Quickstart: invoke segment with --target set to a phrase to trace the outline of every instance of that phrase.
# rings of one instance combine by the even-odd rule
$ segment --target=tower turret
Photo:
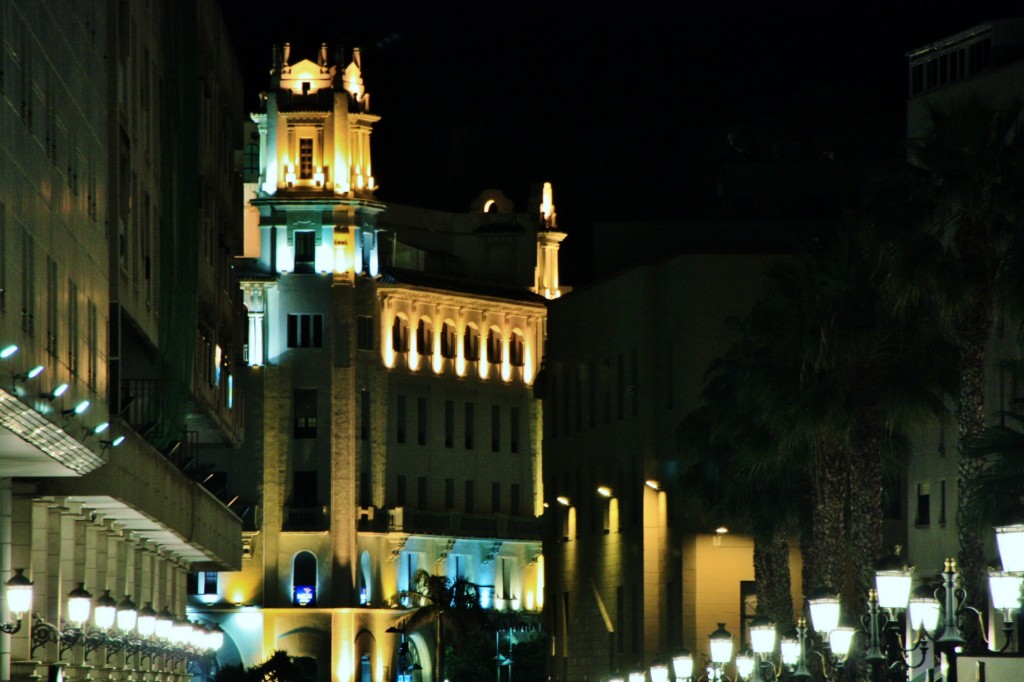
[[[542,198],[539,208],[539,218],[542,223],[537,235],[537,261],[535,271],[535,279],[534,292],[550,299],[559,298],[563,293],[560,288],[558,252],[560,244],[566,237],[566,233],[558,230],[551,182],[545,182],[543,186]]]

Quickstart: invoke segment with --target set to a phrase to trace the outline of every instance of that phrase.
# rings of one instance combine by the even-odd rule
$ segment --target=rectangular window
[[[516,483],[511,484],[510,497],[510,506],[509,513],[514,516],[518,516],[520,513],[520,485]]]
[[[294,420],[294,426],[293,437],[299,439],[317,438],[317,393],[315,389],[295,389],[293,402]]]
[[[501,439],[500,430],[501,425],[500,412],[500,406],[496,405],[493,405],[491,411],[491,452],[500,452]]]
[[[518,407],[512,407],[510,410],[510,451],[515,454],[520,452],[520,413]]]
[[[371,392],[365,389],[361,391],[360,437],[364,442],[370,438],[371,424]]]
[[[465,407],[464,438],[464,443],[465,449],[470,450],[474,449],[474,403],[466,402]]]
[[[58,297],[58,272],[56,262],[48,256],[46,260],[46,295],[47,317],[46,346],[48,353],[54,357],[58,354]]]
[[[251,142],[245,145],[243,153],[243,182],[248,183],[253,183],[258,182],[260,169],[259,166],[259,144]]]
[[[420,509],[428,509],[429,505],[428,492],[428,478],[420,476],[417,481],[418,487],[418,504]]]
[[[596,425],[597,413],[597,370],[596,363],[591,362],[588,366],[587,377],[588,399],[588,409],[589,427],[593,429]]]
[[[917,511],[915,519],[916,526],[926,526],[930,524],[930,483],[919,483],[917,486]]]
[[[625,654],[625,616],[626,608],[624,592],[624,587],[620,585],[616,589],[616,631],[617,635],[616,642],[616,650],[618,654]]]
[[[78,288],[76,283],[69,279],[68,296],[68,365],[71,373],[77,376],[79,368],[78,363],[79,303]]]
[[[0,313],[6,310],[7,275],[6,254],[8,253],[7,244],[6,211],[6,205],[0,202]],[[2,69],[0,69],[0,82],[2,82]],[[0,51],[0,56],[2,56],[2,51]]]
[[[940,483],[940,487],[939,514],[938,521],[941,525],[946,523],[946,480],[942,480]]]
[[[374,319],[369,316],[357,316],[357,346],[359,350],[368,350],[372,351],[374,348]]]
[[[187,579],[188,594],[193,595],[217,595],[218,572],[209,572],[198,572],[188,574]]]
[[[403,506],[407,504],[407,480],[405,475],[400,475],[397,477],[396,490],[396,506]]]
[[[501,486],[500,482],[492,482],[492,513],[501,513]]]
[[[407,402],[405,395],[398,395],[396,405],[396,442],[403,445],[406,441]]]
[[[323,316],[319,314],[287,314],[287,347],[292,348],[322,348],[323,334]]]
[[[577,367],[577,369],[574,379],[574,410],[575,432],[581,432],[583,423],[583,389],[582,385],[583,379],[583,366]]]
[[[610,360],[606,357],[603,362],[603,375],[602,373],[604,392],[604,423],[609,424],[611,420],[611,383]]]
[[[637,416],[638,412],[638,380],[639,382],[638,351],[632,348],[630,356],[630,381],[627,387],[627,395],[629,406],[631,416]]]
[[[97,307],[94,301],[89,301],[87,310],[88,322],[88,327],[87,331],[88,337],[88,359],[87,382],[90,388],[95,389],[97,384],[98,368],[98,314]]]
[[[450,478],[445,478],[445,511],[454,509],[455,505],[455,490],[454,479]]]
[[[417,400],[417,443],[420,445],[427,445],[427,440],[428,406],[426,397],[419,397]]]
[[[295,258],[295,272],[298,273],[310,274],[315,272],[315,234],[311,231],[296,231],[294,234]]]
[[[306,509],[317,507],[317,471],[293,471],[292,507]]]
[[[618,353],[616,361],[616,394],[617,398],[616,407],[616,415],[618,420],[624,419],[625,395],[625,362],[623,353]]]
[[[299,160],[300,172],[299,177],[302,179],[312,179],[313,175],[313,139],[309,138],[299,138]]]
[[[446,448],[452,448],[454,439],[454,401],[450,400],[445,401],[444,443]]]
[[[465,491],[465,512],[470,514],[474,513],[475,501],[475,497],[474,482],[470,480],[467,480],[464,487]]]
[[[36,302],[36,253],[35,244],[28,229],[23,228],[21,232],[22,241],[21,246],[21,330],[29,336],[35,336]]]

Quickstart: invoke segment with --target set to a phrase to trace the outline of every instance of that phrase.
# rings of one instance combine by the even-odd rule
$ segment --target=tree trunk
[[[803,547],[804,566],[803,589],[805,596],[822,584],[839,589],[845,566],[845,515],[848,487],[848,469],[844,450],[832,443],[822,443],[819,448],[819,455],[811,471],[813,494],[812,540],[809,547]]]
[[[435,682],[443,682],[444,678],[444,629],[443,625],[444,611],[438,610],[436,617],[436,633],[435,656]]]
[[[969,456],[967,450],[973,440],[981,434],[985,425],[984,392],[985,388],[984,355],[990,329],[986,316],[978,314],[977,327],[972,334],[963,329],[960,336],[959,378],[960,382],[957,409],[958,431],[958,496],[957,519],[959,546],[958,571],[970,605],[983,611],[987,605],[983,540],[985,529],[977,527],[975,516],[970,513],[983,465],[981,458]],[[981,635],[974,620],[969,618],[965,634],[972,651],[981,645]]]
[[[874,587],[875,562],[884,552],[882,546],[883,493],[882,470],[883,426],[877,410],[872,410],[858,418],[859,430],[855,437],[855,451],[849,461],[850,487],[850,554],[851,578],[845,601],[849,608],[859,615],[865,611],[869,589]]]
[[[791,590],[791,577],[789,563],[789,546],[786,532],[782,529],[777,529],[768,536],[754,538],[754,563],[758,602],[757,607],[759,614],[771,619],[782,632],[794,623]]]

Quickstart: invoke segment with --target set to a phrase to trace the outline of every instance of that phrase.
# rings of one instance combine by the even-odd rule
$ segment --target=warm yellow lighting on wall
[[[322,167],[317,167],[317,171],[313,174],[314,183],[317,188],[320,188],[324,186],[325,179],[325,175],[323,171]]]
[[[531,591],[526,593],[525,598],[525,607],[527,611],[533,611],[535,607],[534,600],[534,593]]]
[[[721,527],[716,528],[715,533],[719,535],[727,534],[729,531],[728,527],[723,526],[719,526]]]
[[[356,186],[358,190],[364,190],[364,177],[361,173],[357,173],[356,178]]]
[[[523,380],[526,385],[532,385],[534,377],[533,357],[532,345],[528,339],[525,343],[523,374]]]
[[[385,324],[382,332],[382,336],[384,340],[383,347],[383,356],[384,363],[387,368],[394,368],[395,364],[395,351],[393,347],[393,336],[392,331],[394,320],[394,314],[387,314],[383,316]]]
[[[294,166],[288,165],[285,177],[287,186],[292,188],[296,182],[296,175],[294,171]]]
[[[482,211],[485,213],[487,213],[495,203],[495,199],[489,199],[484,203]]]

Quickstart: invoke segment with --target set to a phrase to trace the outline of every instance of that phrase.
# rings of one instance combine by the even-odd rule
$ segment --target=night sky
[[[790,0],[742,0],[483,2],[282,2],[221,0],[246,80],[248,107],[255,110],[257,93],[266,87],[273,43],[292,42],[292,59],[314,58],[320,42],[362,48],[364,76],[374,112],[382,116],[374,131],[374,162],[381,200],[463,211],[484,187],[499,187],[523,208],[532,183],[553,181],[560,226],[571,234],[595,221],[680,218],[698,213],[712,190],[713,160],[728,152],[728,132],[772,129],[771,135],[806,135],[869,140],[874,150],[896,150],[904,133],[906,51],[989,19],[1024,14],[1018,2]]]

